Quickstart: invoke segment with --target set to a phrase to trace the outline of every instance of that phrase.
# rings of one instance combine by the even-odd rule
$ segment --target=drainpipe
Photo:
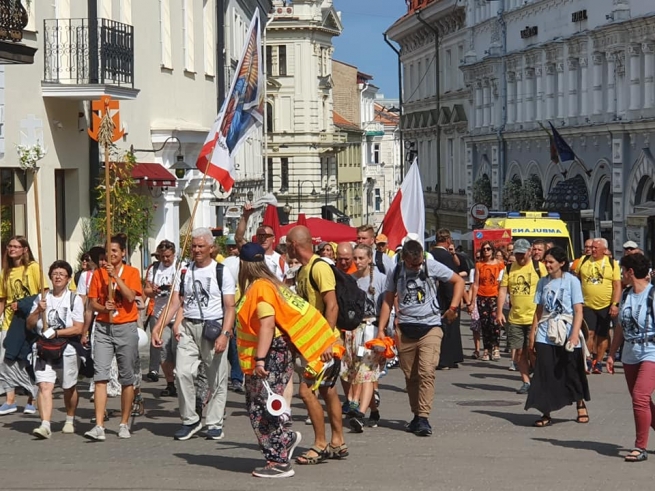
[[[399,122],[398,126],[399,140],[399,149],[400,181],[402,182],[404,175],[404,142],[402,126],[403,104],[402,74],[401,52],[390,42],[386,33],[383,33],[383,38],[385,42],[397,55],[397,73],[399,97]]]
[[[421,17],[421,9],[415,11],[416,18],[433,32],[435,37],[435,48],[436,100],[437,120],[435,121],[436,129],[436,150],[437,156],[436,160],[437,168],[437,182],[435,188],[437,196],[437,201],[434,212],[435,212],[436,229],[440,229],[440,218],[438,213],[441,207],[441,156],[440,125],[439,121],[440,115],[440,55],[439,46],[440,42],[439,31]]]
[[[216,76],[217,82],[217,113],[220,112],[226,94],[225,69],[225,9],[224,0],[216,0],[216,30],[217,34],[216,45],[216,54],[217,60],[216,64],[217,70]]]
[[[89,61],[89,83],[94,84],[99,82],[98,65],[98,17],[97,0],[87,0],[88,31]],[[100,170],[99,143],[93,139],[89,138],[88,155],[89,159],[90,211],[91,216],[97,211],[98,205],[98,196],[97,187]],[[91,114],[91,108],[90,103],[85,103],[85,107],[88,107]],[[93,117],[90,115],[90,125],[93,126]]]
[[[503,135],[506,126],[507,116],[507,83],[506,79],[507,67],[506,57],[507,41],[507,26],[504,18],[505,4],[505,0],[500,0],[500,4],[497,16],[501,31],[501,43],[500,52],[502,68],[501,67],[500,86],[501,116],[501,121],[497,131],[497,139],[499,150],[499,171],[498,202],[499,208],[502,208],[504,186],[506,171],[506,146]]]

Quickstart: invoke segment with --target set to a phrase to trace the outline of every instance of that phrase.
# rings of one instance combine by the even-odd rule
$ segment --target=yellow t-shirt
[[[540,278],[546,276],[547,272],[545,266],[541,263],[537,263],[541,276],[536,273],[532,260],[529,260],[526,265],[520,266],[516,263],[512,264],[509,274],[504,274],[501,283],[500,287],[507,287],[507,292],[511,302],[511,307],[508,319],[509,323],[522,326],[531,325],[536,307],[534,301],[537,285]]]
[[[607,257],[596,261],[591,257],[578,267],[578,272],[581,283],[584,300],[584,305],[595,310],[599,310],[608,307],[611,303],[612,299],[613,287],[612,282],[621,280],[620,269],[618,262]]]
[[[2,331],[8,331],[14,312],[11,307],[11,304],[28,296],[34,295],[40,292],[41,287],[39,266],[37,262],[32,262],[26,267],[21,266],[12,268],[6,281],[0,281],[0,298],[5,298],[4,320],[2,324]],[[5,276],[0,276],[1,280]]]
[[[296,285],[297,293],[323,314],[325,313],[325,306],[323,301],[322,294],[336,289],[336,280],[329,264],[322,260],[317,255],[313,255],[308,264],[300,269],[296,277]],[[309,277],[309,273],[315,261],[318,261],[312,270],[314,282],[319,289],[318,293],[313,287]]]

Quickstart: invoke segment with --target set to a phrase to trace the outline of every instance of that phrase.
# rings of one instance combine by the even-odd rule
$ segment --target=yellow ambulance
[[[570,258],[575,257],[570,234],[565,222],[561,220],[559,213],[551,212],[529,211],[521,212],[492,212],[490,217],[485,222],[484,229],[510,229],[513,242],[521,238],[526,239],[531,243],[536,239],[541,239],[552,242],[556,245],[564,248]]]

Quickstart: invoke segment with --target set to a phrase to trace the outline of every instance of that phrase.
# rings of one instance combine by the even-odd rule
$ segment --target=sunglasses
[[[275,236],[272,234],[257,234],[256,238],[257,237],[259,239],[265,239],[271,238]]]
[[[490,251],[493,249],[489,247],[483,247],[482,250],[486,251]]]
[[[628,251],[632,251],[636,249],[632,247],[626,247],[628,248],[624,248],[624,250]]]

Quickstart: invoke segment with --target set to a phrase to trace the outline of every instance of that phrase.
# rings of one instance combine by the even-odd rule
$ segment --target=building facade
[[[585,237],[602,235],[609,239],[616,254],[625,240],[635,240],[652,255],[654,248],[655,161],[652,148],[655,126],[655,16],[649,2],[621,0],[509,0],[489,2],[470,0],[467,7],[467,23],[470,43],[462,67],[471,105],[466,165],[471,190],[481,182],[488,183],[491,208],[502,209],[503,191],[511,180],[538,182],[543,187],[544,209],[560,212],[573,232],[575,245],[579,246]],[[551,159],[548,134],[541,126],[548,127],[551,122],[576,153],[578,160],[559,163]],[[468,196],[470,205],[475,201],[472,190]]]
[[[272,20],[268,24],[266,35],[267,81],[267,190],[276,193],[279,204],[289,210],[290,219],[294,222],[300,212],[310,216],[320,216],[325,202],[332,206],[336,205],[338,193],[336,155],[345,142],[346,135],[335,131],[333,120],[332,38],[339,35],[344,28],[331,0],[295,0],[291,3],[283,0],[273,0]]]
[[[405,144],[406,169],[415,155],[418,159],[426,204],[426,234],[431,235],[440,227],[446,227],[454,231],[462,231],[467,229],[468,206],[466,193],[467,183],[466,169],[464,165],[466,152],[465,140],[468,133],[469,101],[463,77],[458,68],[468,48],[468,36],[465,23],[466,3],[458,0],[408,0],[408,13],[391,26],[387,32],[388,37],[400,46],[400,57],[403,67],[403,99],[401,127]]]

